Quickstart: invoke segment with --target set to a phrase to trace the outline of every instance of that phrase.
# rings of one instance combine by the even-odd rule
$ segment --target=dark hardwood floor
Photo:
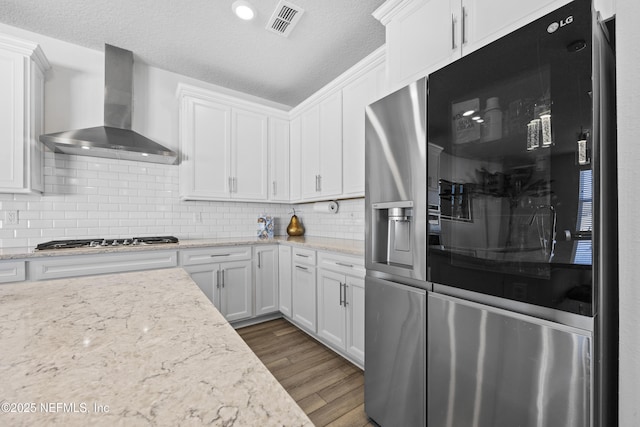
[[[358,427],[376,425],[369,421],[364,411],[364,375],[360,369],[315,340],[284,319],[278,319],[236,330],[249,346],[309,417],[315,426],[339,426]]]

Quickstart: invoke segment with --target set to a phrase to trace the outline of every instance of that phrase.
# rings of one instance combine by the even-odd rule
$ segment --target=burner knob
[[[100,245],[101,244],[97,241],[91,241],[89,245],[89,247],[99,247]]]
[[[112,242],[111,246],[118,246],[119,244],[117,240],[118,239],[114,239]]]
[[[135,245],[140,245],[141,243],[138,239],[134,239],[132,244]]]
[[[130,245],[131,243],[128,239],[124,239],[123,243],[121,244],[126,245]]]
[[[107,246],[108,244],[106,240],[107,239],[103,239],[103,241],[99,244],[102,246]]]

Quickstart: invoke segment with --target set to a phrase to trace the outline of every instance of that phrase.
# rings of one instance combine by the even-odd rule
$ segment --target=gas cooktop
[[[178,243],[179,242],[177,238],[172,236],[162,236],[158,237],[139,237],[119,239],[106,239],[100,238],[72,240],[59,240],[42,243],[37,245],[35,249],[40,250],[69,249],[72,248],[91,247],[98,248],[124,246],[136,246],[162,244]]]

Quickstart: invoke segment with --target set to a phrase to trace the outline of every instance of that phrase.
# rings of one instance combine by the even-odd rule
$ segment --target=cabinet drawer
[[[353,256],[341,254],[333,253],[318,252],[318,265],[320,268],[342,273],[360,277],[365,277],[365,272],[364,261],[363,257]]]
[[[191,249],[180,251],[180,265],[185,266],[212,263],[217,262],[223,262],[241,260],[251,260],[251,246],[234,246],[232,247],[211,247],[199,249]]]
[[[0,262],[0,283],[7,283],[19,281],[24,281],[26,276],[25,261],[8,261],[6,262]]]
[[[293,264],[302,264],[314,266],[316,265],[316,251],[312,250],[297,248],[293,248]]]
[[[134,253],[128,252],[109,254],[102,254],[75,256],[56,256],[38,260],[30,261],[28,266],[30,280],[43,280],[93,275],[166,268],[177,266],[177,251],[162,251],[154,250],[152,251],[142,251]]]

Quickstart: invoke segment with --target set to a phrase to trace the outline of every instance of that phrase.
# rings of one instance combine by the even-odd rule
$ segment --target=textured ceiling
[[[241,21],[232,14],[230,0],[0,0],[0,22],[97,50],[103,50],[106,43],[133,51],[137,61],[290,106],[295,106],[384,43],[384,27],[370,15],[385,0],[287,0],[306,11],[288,38],[266,31],[265,26],[279,0],[250,0],[257,11],[257,17],[251,22]]]

